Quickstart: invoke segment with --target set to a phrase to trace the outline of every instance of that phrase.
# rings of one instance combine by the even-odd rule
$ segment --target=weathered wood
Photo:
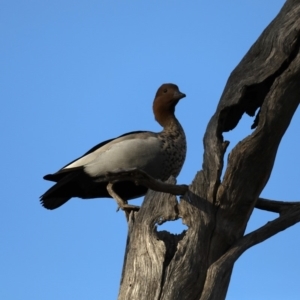
[[[192,287],[204,284],[205,274],[207,267],[207,257],[209,249],[209,241],[210,237],[207,233],[213,229],[208,217],[212,214],[213,206],[205,200],[198,197],[193,192],[188,192],[178,204],[175,196],[149,191],[139,212],[132,212],[129,221],[129,230],[123,271],[119,299],[147,299],[167,299],[195,299],[200,297],[200,291]],[[156,232],[156,224],[160,224],[166,221],[175,220],[182,217],[182,222],[187,225],[189,229],[185,232],[179,235],[174,235],[165,231],[161,232]],[[194,266],[203,266],[203,273],[200,269],[195,271]],[[190,189],[199,192],[193,183]],[[180,274],[185,274],[189,275],[182,278]],[[171,177],[169,183],[175,182]],[[201,230],[204,228],[208,230]]]
[[[227,283],[228,277],[231,273],[234,262],[248,249],[253,246],[266,240],[279,232],[284,230],[300,221],[300,206],[299,204],[294,207],[290,207],[290,210],[283,215],[258,229],[246,235],[237,241],[228,251],[209,267],[207,274],[207,278],[201,299],[223,299],[224,297],[223,293],[224,287],[220,289],[221,285]]]
[[[218,221],[213,239],[212,246],[214,249],[214,243],[220,244],[220,237],[223,241],[224,249],[229,246],[238,238],[242,236],[257,199],[268,180],[271,173],[279,144],[284,133],[287,128],[299,102],[300,88],[300,55],[298,54],[284,71],[275,80],[261,107],[258,126],[256,130],[237,145],[230,154],[228,160],[228,164],[223,181],[218,189],[216,201],[219,206],[217,217]],[[212,261],[221,254],[217,252],[215,257],[212,257]],[[222,251],[218,246],[218,251]]]
[[[232,73],[229,78],[215,113],[208,124],[204,138],[204,154],[202,170],[198,172],[188,191],[178,204],[175,196],[149,191],[139,212],[131,212],[124,265],[119,296],[119,300],[129,299],[190,300],[225,299],[234,262],[248,248],[291,226],[300,220],[298,204],[292,209],[261,200],[257,201],[271,174],[278,147],[285,132],[299,103],[300,95],[300,0],[288,0],[278,15],[265,30]],[[256,115],[253,125],[254,132],[236,145],[229,155],[226,171],[222,183],[221,178],[224,157],[228,142],[223,140],[222,133],[235,128],[244,112],[252,116]],[[280,213],[279,217],[256,231],[244,236],[246,225],[256,204]],[[188,226],[188,230],[180,235],[175,235],[165,232],[157,232],[155,224],[179,218]]]

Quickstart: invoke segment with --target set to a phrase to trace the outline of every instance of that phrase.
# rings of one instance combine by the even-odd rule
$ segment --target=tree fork
[[[174,195],[149,190],[139,211],[130,213],[128,225],[128,235],[119,296],[119,300],[141,300],[146,299],[163,300],[218,300],[225,299],[234,262],[247,249],[298,222],[300,213],[299,204],[294,205],[270,202],[259,197],[271,174],[279,144],[298,106],[300,97],[300,0],[287,0],[277,16],[264,31],[229,77],[215,113],[208,124],[204,137],[204,153],[202,170],[197,173],[188,190],[179,202]],[[228,156],[228,162],[224,177],[221,183],[224,155],[229,142],[223,140],[222,133],[234,129],[244,113],[255,116],[252,134],[238,143]],[[255,206],[280,213],[279,217],[251,233],[244,236],[245,228]],[[165,231],[157,232],[156,225],[179,218],[188,226],[187,230],[179,235],[174,235]],[[167,183],[174,184],[172,177]]]

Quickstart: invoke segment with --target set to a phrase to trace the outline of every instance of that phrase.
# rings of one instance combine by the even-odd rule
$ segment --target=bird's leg
[[[125,213],[128,221],[129,213],[132,211],[137,211],[139,210],[139,206],[130,205],[117,194],[113,189],[113,183],[111,182],[109,182],[107,186],[107,190],[110,196],[117,201],[118,207],[117,211],[120,209],[122,209]]]

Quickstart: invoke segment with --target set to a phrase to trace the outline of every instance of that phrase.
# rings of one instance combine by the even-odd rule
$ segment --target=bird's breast
[[[183,130],[180,125],[180,127],[173,130],[165,133],[163,132],[160,137],[161,138],[163,150],[165,158],[162,167],[163,171],[161,180],[167,180],[171,175],[175,177],[179,175],[185,160],[187,148],[186,143],[186,138]]]

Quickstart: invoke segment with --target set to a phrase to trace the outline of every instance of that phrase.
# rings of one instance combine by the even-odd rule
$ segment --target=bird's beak
[[[178,100],[182,99],[182,98],[186,97],[186,94],[182,93],[179,91],[175,91],[174,94],[174,98]]]

